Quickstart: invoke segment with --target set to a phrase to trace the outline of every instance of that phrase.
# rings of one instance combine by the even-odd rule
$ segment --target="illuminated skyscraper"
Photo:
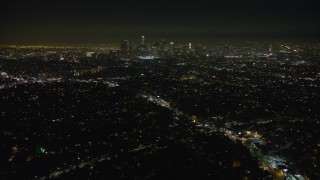
[[[123,40],[122,42],[121,40],[120,48],[121,56],[125,58],[129,58],[131,57],[132,47],[132,43],[128,40]]]
[[[141,39],[141,46],[144,46],[145,44],[145,36],[142,36]]]
[[[145,40],[145,36],[141,36],[141,43],[140,48],[141,52],[143,52],[147,50],[147,46]]]
[[[159,54],[162,56],[164,56],[165,52],[165,40],[163,39],[161,39],[159,46]]]
[[[173,54],[174,48],[174,42],[170,42],[170,54]]]
[[[228,45],[224,45],[224,56],[227,56],[229,53],[229,49]]]
[[[165,39],[161,39],[160,44],[160,46],[164,46],[165,44]]]

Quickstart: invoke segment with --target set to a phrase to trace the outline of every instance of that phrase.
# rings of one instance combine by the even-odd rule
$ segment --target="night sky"
[[[199,0],[169,1],[156,1],[126,0],[110,2],[89,0],[85,1],[70,1],[64,0],[38,1],[32,0],[26,1],[9,0],[0,2],[0,18],[1,22],[0,31],[0,44],[45,44],[66,43],[70,44],[85,43],[116,43],[123,39],[137,40],[142,35],[146,35],[148,42],[163,39],[177,41],[191,41],[208,42],[227,39],[244,40],[308,40],[316,41],[320,40],[320,11],[315,1],[305,0],[295,1],[283,0],[221,0],[203,1]]]

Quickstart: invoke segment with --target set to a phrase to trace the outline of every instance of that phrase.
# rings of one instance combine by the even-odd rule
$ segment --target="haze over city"
[[[303,40],[314,41],[320,37],[320,32],[318,20],[319,12],[315,1],[286,1],[264,0],[260,1],[248,0],[238,1],[234,0],[194,1],[189,0],[181,1],[111,1],[92,1],[88,2],[76,1],[20,1],[1,1],[1,18],[0,42],[7,44],[44,44],[115,43],[122,39],[134,39],[142,34],[148,36],[150,40],[171,39],[175,41],[194,41],[207,43],[224,40]]]

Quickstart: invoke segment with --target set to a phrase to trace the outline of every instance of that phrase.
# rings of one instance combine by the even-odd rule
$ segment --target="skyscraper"
[[[165,39],[161,39],[159,46],[159,55],[164,56],[165,52],[165,46],[166,48]]]
[[[160,44],[160,46],[164,46],[165,44],[165,39],[161,39]]]
[[[129,58],[131,57],[132,47],[132,43],[128,40],[123,40],[122,42],[121,40],[120,48],[121,56],[125,58]]]
[[[140,48],[140,52],[139,54],[143,56],[146,56],[150,54],[150,49],[151,51],[150,46],[149,48],[146,42],[145,37],[146,36],[141,36],[141,41],[140,46],[139,50]]]
[[[224,45],[224,56],[227,56],[229,53],[229,49],[228,45]]]
[[[144,46],[145,44],[145,36],[141,36],[141,46]]]
[[[272,54],[272,44],[270,44],[269,49],[269,54]]]

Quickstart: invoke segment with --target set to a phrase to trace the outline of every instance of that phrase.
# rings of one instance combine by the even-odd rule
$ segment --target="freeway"
[[[280,168],[280,166],[286,166],[286,160],[280,157],[276,156],[270,156],[263,154],[261,150],[254,144],[264,144],[260,137],[255,135],[252,141],[252,137],[240,137],[241,133],[236,133],[232,131],[225,128],[216,127],[218,126],[207,120],[199,120],[191,115],[191,117],[180,110],[176,108],[170,103],[159,96],[141,94],[139,96],[151,102],[168,109],[172,111],[175,115],[184,117],[196,124],[196,126],[201,127],[210,131],[217,132],[222,132],[225,136],[234,141],[241,141],[243,146],[244,146],[250,150],[252,156],[256,157],[261,165],[261,168],[268,171],[273,177],[273,179],[280,180],[305,180],[306,178],[299,174],[293,174],[285,169]]]

